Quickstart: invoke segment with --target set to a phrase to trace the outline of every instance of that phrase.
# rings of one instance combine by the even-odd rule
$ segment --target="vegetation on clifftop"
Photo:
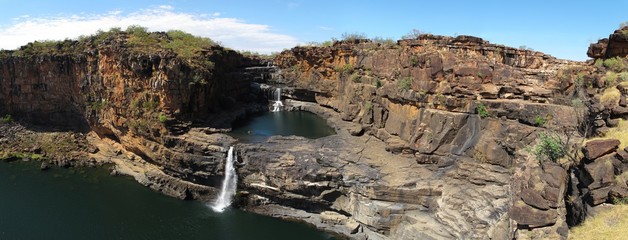
[[[219,45],[219,44],[208,38],[195,36],[189,33],[178,30],[171,30],[167,32],[149,32],[147,28],[141,26],[133,25],[124,30],[117,28],[112,28],[107,31],[100,30],[92,35],[82,36],[75,40],[68,39],[60,41],[53,41],[49,40],[32,42],[14,51],[0,51],[0,56],[8,56],[29,57],[41,55],[55,55],[80,54],[92,49],[97,49],[106,46],[118,46],[128,51],[139,53],[156,53],[164,51],[171,51],[183,58],[194,58],[202,56],[203,51]]]

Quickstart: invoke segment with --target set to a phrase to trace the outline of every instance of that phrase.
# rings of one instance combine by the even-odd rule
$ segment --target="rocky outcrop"
[[[318,225],[340,225],[338,232],[357,238],[368,237],[399,239],[434,238],[523,238],[530,236],[567,238],[567,204],[563,200],[571,182],[565,166],[539,162],[525,149],[536,142],[540,133],[551,131],[575,130],[585,116],[570,103],[578,88],[566,70],[593,71],[583,64],[556,59],[542,53],[490,44],[482,39],[465,36],[455,38],[427,35],[414,40],[402,40],[396,45],[384,45],[368,41],[338,42],[328,47],[298,47],[281,53],[275,60],[282,76],[278,82],[292,89],[283,97],[312,102],[313,108],[327,108],[336,115],[337,122],[350,122],[354,127],[343,128],[338,135],[321,140],[273,139],[266,144],[243,146],[241,151],[245,164],[240,169],[248,199],[248,208],[274,215],[268,206],[281,205],[296,209],[294,215],[282,208],[276,211],[278,216],[312,220]],[[348,135],[362,135],[361,141],[353,140]],[[312,218],[302,217],[304,209]],[[292,92],[310,92],[298,96]]]
[[[565,149],[579,148],[577,131],[601,133],[627,114],[621,100],[628,92],[620,86],[619,106],[604,106],[596,97],[607,84],[596,67],[555,58],[539,52],[496,45],[472,36],[449,37],[426,35],[392,44],[382,44],[366,40],[342,41],[326,47],[297,47],[283,52],[274,59],[275,66],[259,67],[265,63],[216,46],[204,49],[194,58],[183,58],[168,50],[130,51],[122,35],[97,46],[89,45],[80,53],[23,55],[1,52],[0,59],[0,114],[10,113],[22,122],[49,124],[82,133],[68,136],[55,136],[50,139],[69,139],[81,147],[75,150],[93,162],[115,162],[114,172],[129,175],[150,188],[181,199],[205,199],[214,194],[224,167],[223,161],[227,147],[235,144],[240,159],[238,163],[239,183],[238,205],[255,212],[310,222],[318,227],[356,239],[434,239],[489,238],[494,239],[567,238],[569,225],[578,224],[586,215],[587,206],[609,201],[609,196],[621,198],[628,192],[623,176],[628,152],[617,149],[618,141],[592,141],[585,145],[585,160],[569,162],[541,160],[530,149],[550,133],[559,135]],[[272,137],[265,143],[246,144],[224,135],[233,120],[250,112],[263,110],[265,83],[280,84],[285,90],[285,109],[307,110],[326,117],[337,130],[337,135],[314,140],[297,137]],[[11,143],[13,139],[27,139],[19,134],[2,134],[0,148],[37,154],[38,148]],[[603,52],[608,55],[610,43]]]
[[[607,38],[600,39],[597,43],[592,43],[588,49],[587,54],[590,58],[599,59],[604,59],[616,57],[624,57],[628,56],[628,27],[623,27],[616,30]]]
[[[495,165],[483,165],[469,158],[464,158],[447,167],[428,169],[410,158],[384,151],[385,143],[371,136],[353,137],[345,129],[337,135],[315,140],[293,137],[273,137],[267,143],[238,146],[243,163],[238,172],[242,178],[243,189],[249,200],[248,207],[254,211],[291,218],[297,218],[318,225],[324,222],[328,230],[335,231],[356,238],[367,238],[415,239],[419,236],[441,239],[469,237],[480,238],[490,235],[497,236],[507,229],[507,218],[503,211],[509,203],[509,169]],[[317,217],[300,217],[303,213],[267,208],[273,204],[304,210]],[[258,204],[266,207],[257,208]]]
[[[123,32],[112,35],[99,45],[90,44],[95,40],[68,41],[58,44],[70,44],[77,51],[71,52],[31,52],[32,44],[14,52],[5,51],[0,54],[0,115],[9,114],[30,128],[37,126],[44,131],[58,129],[85,134],[92,131],[99,137],[91,139],[109,139],[119,144],[119,149],[133,153],[135,157],[127,160],[140,161],[152,166],[157,166],[159,174],[143,173],[141,180],[167,194],[183,198],[196,197],[185,193],[184,188],[167,189],[174,180],[217,187],[219,176],[223,172],[224,147],[233,143],[234,139],[212,134],[227,131],[232,121],[250,111],[256,111],[256,96],[251,94],[249,86],[254,76],[242,69],[262,63],[257,59],[249,59],[234,51],[215,46],[204,48],[193,57],[183,57],[172,51],[164,48],[151,49],[149,45],[139,49],[130,47],[128,35]],[[43,149],[50,158],[64,158],[66,154],[63,149],[56,149]],[[3,145],[4,150],[16,151],[14,147]],[[157,37],[168,37],[162,33]]]
[[[628,166],[625,162],[624,158],[628,153],[623,149],[618,149],[619,140],[615,139],[606,139],[604,140],[592,140],[588,142],[583,146],[584,158],[581,162],[580,168],[584,175],[582,179],[584,199],[589,205],[594,206],[607,202],[611,202],[628,197],[628,187],[626,186],[625,173],[628,168]]]

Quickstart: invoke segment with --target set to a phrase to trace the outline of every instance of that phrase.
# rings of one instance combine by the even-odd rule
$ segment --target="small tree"
[[[341,37],[344,40],[352,41],[355,40],[364,39],[368,39],[367,35],[364,33],[348,33],[346,32],[342,34]]]
[[[482,103],[478,103],[476,108],[477,112],[477,113],[480,117],[481,118],[485,118],[490,116],[490,114],[486,106]]]
[[[418,29],[413,29],[405,35],[402,36],[402,39],[408,40],[413,39],[418,39],[420,35],[427,34],[427,33],[422,31]]]
[[[541,133],[539,136],[540,142],[536,145],[532,151],[539,161],[542,162],[548,160],[555,162],[566,154],[566,150],[563,147],[564,144],[560,137],[554,134]]]

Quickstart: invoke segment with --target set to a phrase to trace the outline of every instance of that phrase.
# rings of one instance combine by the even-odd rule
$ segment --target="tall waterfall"
[[[231,204],[232,198],[235,194],[237,185],[237,175],[234,167],[234,163],[237,159],[237,157],[233,152],[233,147],[229,147],[228,153],[225,165],[224,178],[220,194],[218,198],[213,205],[212,209],[217,212],[222,212]]]
[[[272,112],[277,112],[282,110],[280,109],[284,106],[281,100],[281,95],[282,91],[281,88],[276,88],[275,91],[276,99],[273,105],[273,109]]]

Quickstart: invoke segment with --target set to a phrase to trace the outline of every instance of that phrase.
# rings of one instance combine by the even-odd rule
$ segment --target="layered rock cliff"
[[[628,55],[628,27],[626,26],[615,31],[607,38],[599,39],[597,43],[590,44],[587,54],[590,58],[601,59],[611,58],[616,57],[624,57]]]
[[[341,41],[327,47],[297,47],[281,53],[275,60],[283,75],[275,83],[288,86],[286,97],[313,103],[306,108],[332,112],[328,118],[350,125],[344,128],[361,140],[338,140],[343,134],[317,141],[273,140],[271,144],[243,148],[242,152],[247,163],[241,170],[246,190],[251,193],[254,204],[268,205],[274,203],[308,211],[323,223],[345,227],[344,233],[356,238],[426,239],[473,238],[507,239],[512,238],[567,238],[569,221],[584,213],[582,186],[571,186],[578,178],[569,178],[570,171],[580,171],[575,166],[578,156],[564,162],[540,161],[533,153],[539,137],[557,133],[571,152],[578,152],[581,133],[603,128],[605,124],[593,127],[589,123],[595,119],[611,120],[594,96],[609,84],[600,81],[600,70],[582,63],[560,60],[543,53],[491,44],[481,39],[469,36],[449,37],[423,35],[416,39],[400,41],[392,46],[364,40]],[[299,218],[301,214],[288,211],[263,209],[264,213]],[[566,203],[565,197],[569,190],[576,200]]]
[[[557,59],[543,53],[492,44],[479,38],[468,36],[449,37],[428,35],[391,44],[361,40],[341,41],[326,47],[298,47],[282,52],[273,61],[279,69],[271,80],[266,68],[246,68],[267,64],[215,45],[198,48],[191,57],[170,47],[175,37],[164,33],[149,33],[159,45],[139,45],[131,33],[118,33],[59,43],[49,51],[33,51],[35,44],[14,52],[0,52],[0,115],[9,114],[22,125],[0,123],[0,157],[7,159],[32,158],[59,165],[115,163],[115,173],[132,175],[141,183],[166,194],[184,199],[207,199],[214,196],[223,168],[227,147],[234,144],[241,160],[238,164],[239,186],[238,205],[255,212],[310,222],[318,227],[356,239],[455,239],[567,238],[568,226],[582,221],[589,206],[611,201],[611,196],[628,197],[626,184],[612,179],[627,169],[626,154],[612,139],[588,144],[585,156],[577,155],[583,137],[604,133],[628,116],[626,109],[626,88],[609,79],[606,67]],[[287,109],[312,111],[328,119],[339,134],[315,140],[298,137],[272,137],[265,143],[242,143],[224,134],[235,119],[263,109],[266,99],[250,85],[259,81],[282,86]],[[570,152],[564,159],[544,160],[535,155],[536,146],[549,136]],[[617,99],[601,98],[605,92],[619,92]],[[604,145],[608,150],[593,156],[591,150]]]
[[[98,135],[91,140],[108,139],[119,145],[116,156],[125,150],[129,157],[123,157],[129,164],[142,161],[142,166],[156,166],[157,173],[134,172],[137,179],[155,179],[144,183],[155,188],[169,187],[164,182],[183,180],[191,182],[214,185],[213,179],[221,170],[224,148],[235,140],[225,137],[209,136],[216,129],[228,129],[231,121],[252,106],[249,88],[251,77],[241,70],[246,67],[257,64],[258,60],[246,58],[234,51],[217,46],[204,47],[192,57],[185,57],[168,48],[151,49],[151,45],[134,46],[130,42],[134,35],[123,32],[111,32],[103,41],[103,34],[79,41],[69,41],[57,43],[52,47],[55,51],[30,51],[37,45],[31,44],[15,52],[5,51],[0,61],[0,114],[9,114],[15,119],[41,126]],[[26,142],[16,141],[12,143],[7,141],[3,154],[14,154],[32,147],[23,145],[51,145],[44,141]],[[181,198],[198,197],[204,194],[189,191],[183,186],[176,190],[168,189],[163,191]],[[64,158],[64,152],[45,148],[46,157],[56,161]],[[95,158],[110,162],[111,156],[97,156],[98,148],[92,148],[94,156],[83,155],[75,158],[79,163],[81,158]],[[145,40],[165,39],[172,42],[171,36],[162,33],[152,33]],[[214,192],[212,187],[189,185],[206,193]],[[71,50],[57,50],[69,45]]]

